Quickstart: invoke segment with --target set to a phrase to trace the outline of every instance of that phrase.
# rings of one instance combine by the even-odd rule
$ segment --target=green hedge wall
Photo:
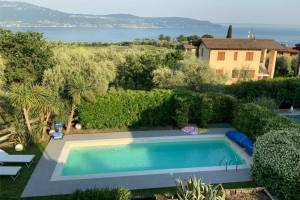
[[[216,93],[209,93],[207,94],[188,91],[183,92],[175,92],[175,109],[176,111],[175,122],[177,122],[177,126],[182,127],[186,126],[189,123],[194,123],[201,127],[206,127],[210,123],[228,123],[232,122],[233,112],[236,106],[237,101],[233,96]]]
[[[84,102],[79,106],[78,111],[79,118],[80,120],[86,128],[119,128],[124,127],[163,126],[172,125],[174,120],[169,116],[174,116],[174,110],[173,91],[169,90],[154,90],[149,92],[145,91],[129,91],[115,90],[108,93],[97,98],[96,102]]]
[[[259,136],[263,135],[271,130],[275,130],[293,127],[299,127],[299,125],[294,122],[271,111],[266,108],[260,106],[253,103],[247,103],[245,104],[240,104],[236,109],[234,113],[233,123],[234,127],[243,132],[244,132],[254,140]]]
[[[260,185],[262,185],[270,189],[281,199],[292,200],[300,200],[300,150],[299,152],[300,144],[300,128],[292,128],[290,129],[278,130],[276,131],[272,130],[268,133],[258,138],[255,145],[255,151],[253,160],[252,173],[255,181]]]
[[[86,128],[104,128],[143,127],[166,126],[171,126],[175,125],[179,127],[183,127],[190,123],[195,123],[201,127],[205,127],[208,123],[225,122],[232,122],[233,112],[237,100],[231,96],[222,94],[204,94],[188,91],[157,90],[149,91],[127,91],[117,90],[115,91],[111,91],[104,95],[98,97],[95,102],[82,102],[78,109],[78,115],[81,122]]]
[[[299,106],[300,100],[299,96],[300,90],[300,78],[276,78],[274,79],[265,79],[257,81],[252,81],[242,82],[228,86],[226,90],[228,93],[240,99],[244,99],[251,100],[255,99],[259,97],[268,97],[274,99],[279,103],[283,105],[290,106],[292,105],[295,98],[297,96],[296,102]]]

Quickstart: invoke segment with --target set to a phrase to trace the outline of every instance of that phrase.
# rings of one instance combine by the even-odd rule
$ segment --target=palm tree
[[[59,96],[49,88],[45,88],[47,93],[47,101],[40,102],[38,110],[39,110],[40,119],[39,120],[41,124],[42,128],[42,135],[41,140],[44,141],[47,135],[47,131],[48,125],[51,120],[51,116],[54,114],[58,114],[59,115],[63,109],[65,109],[63,104],[63,100],[59,98]]]
[[[32,135],[32,124],[37,120],[32,120],[30,119],[31,115],[31,112],[33,109],[40,108],[44,105],[46,105],[50,103],[49,96],[49,94],[45,88],[41,86],[36,86],[29,84],[13,84],[10,89],[8,93],[8,97],[11,103],[15,108],[20,109],[23,115],[25,122],[25,124],[30,135],[31,133]]]
[[[68,94],[71,98],[71,109],[68,120],[66,128],[66,133],[70,132],[72,126],[72,122],[74,117],[75,111],[80,103],[82,99],[90,100],[94,100],[97,92],[94,87],[92,81],[90,81],[83,76],[82,76],[78,74],[77,76],[73,76],[73,78],[68,82],[67,86]]]

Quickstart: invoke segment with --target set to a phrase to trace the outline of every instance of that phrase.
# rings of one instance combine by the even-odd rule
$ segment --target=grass
[[[34,144],[25,149],[22,153],[23,154],[32,154],[36,155],[34,161],[30,167],[31,168],[27,168],[24,164],[22,167],[20,176],[17,178],[15,182],[14,183],[10,177],[0,177],[0,199],[3,200],[1,199],[9,200],[20,199],[21,194],[27,183],[38,161],[41,156],[43,151],[45,148],[47,143],[45,143],[40,145],[36,145]],[[8,153],[12,153],[17,154],[13,149],[5,149]]]

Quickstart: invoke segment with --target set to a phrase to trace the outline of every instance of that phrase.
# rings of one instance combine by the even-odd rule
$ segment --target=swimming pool
[[[290,119],[299,123],[300,123],[300,115],[285,115],[286,117]]]
[[[73,142],[66,144],[52,177],[52,180],[63,180],[98,177],[111,177],[132,175],[151,174],[169,173],[205,170],[216,170],[220,169],[225,170],[225,165],[232,166],[248,166],[248,161],[232,143],[224,137],[197,138],[188,138],[184,137],[174,138],[167,137],[165,138],[137,139],[96,141]]]

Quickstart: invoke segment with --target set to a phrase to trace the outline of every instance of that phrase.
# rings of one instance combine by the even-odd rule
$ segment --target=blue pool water
[[[300,123],[300,115],[288,115],[285,117],[287,117],[292,120]]]
[[[153,143],[135,143],[124,145],[85,147],[71,148],[69,154],[62,171],[62,176],[67,176],[110,173],[121,172],[132,172],[150,170],[175,169],[184,168],[219,166],[225,165],[225,162],[221,163],[219,162],[225,158],[235,163],[237,161],[239,165],[247,163],[235,151],[228,142],[223,139],[215,139],[211,140],[199,140],[181,141],[175,140],[171,142],[162,141]]]

